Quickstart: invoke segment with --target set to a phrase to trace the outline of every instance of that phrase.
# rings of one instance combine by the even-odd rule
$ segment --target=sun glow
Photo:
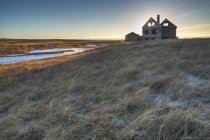
[[[196,37],[205,38],[210,37],[210,24],[203,24],[199,25],[195,25],[191,26],[183,27],[177,29],[177,36],[181,38],[198,38]]]

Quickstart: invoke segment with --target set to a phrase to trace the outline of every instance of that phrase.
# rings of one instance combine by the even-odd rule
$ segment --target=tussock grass
[[[174,40],[148,41],[125,45],[118,45],[87,53],[74,57],[70,57],[56,58],[43,61],[31,62],[1,66],[0,89],[0,139],[16,139],[20,140],[29,139],[50,139],[54,140],[63,139],[129,139],[160,139],[158,140],[199,139],[204,140],[210,139],[210,82],[210,54],[210,39],[191,39],[189,40]]]

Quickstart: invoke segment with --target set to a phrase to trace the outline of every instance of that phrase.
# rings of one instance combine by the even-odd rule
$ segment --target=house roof
[[[127,36],[130,35],[128,36],[133,35],[140,35],[133,32],[130,33],[125,36]]]
[[[156,26],[157,22],[154,18],[151,17],[151,18],[144,24],[143,29],[145,26],[146,28],[149,22],[154,22]]]
[[[160,25],[164,26],[165,23],[168,23],[168,27],[172,27],[177,28],[177,26],[167,19],[164,19],[162,23]],[[157,22],[154,18],[151,17],[144,25],[143,28],[147,28],[148,26],[149,21],[150,22],[154,22],[156,26]]]
[[[167,19],[165,19],[161,24],[163,27],[165,23],[168,23],[168,27],[173,27],[177,28],[178,27]]]

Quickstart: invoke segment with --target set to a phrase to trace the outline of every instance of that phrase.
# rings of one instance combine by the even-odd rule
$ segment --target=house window
[[[168,26],[168,23],[164,23],[163,26]]]
[[[156,29],[152,30],[152,34],[156,34],[156,30],[154,30]]]
[[[148,35],[148,30],[145,30],[144,33],[146,35]]]
[[[151,23],[149,21],[148,26],[149,27],[151,27]]]
[[[152,26],[156,25],[154,24],[156,23],[152,22]]]

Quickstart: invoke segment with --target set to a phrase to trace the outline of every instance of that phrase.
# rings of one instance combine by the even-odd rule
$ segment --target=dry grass
[[[26,54],[34,50],[58,48],[76,48],[87,47],[86,45],[90,43],[100,42],[101,43],[109,43],[118,44],[122,42],[123,41],[107,41],[101,40],[97,41],[91,40],[55,40],[27,40],[9,39],[0,39],[0,57],[2,56],[14,54]]]
[[[140,42],[139,44],[121,45],[106,48],[85,54],[71,59],[67,57],[47,60],[39,63],[45,63],[53,61],[57,62],[47,66],[38,64],[34,62],[30,62],[12,65],[8,65],[7,68],[10,72],[2,71],[0,85],[0,139],[16,139],[20,140],[29,139],[50,139],[54,140],[63,139],[138,139],[146,140],[148,139],[187,140],[206,140],[210,139],[210,55],[210,39],[193,39],[191,40],[171,40]]]

